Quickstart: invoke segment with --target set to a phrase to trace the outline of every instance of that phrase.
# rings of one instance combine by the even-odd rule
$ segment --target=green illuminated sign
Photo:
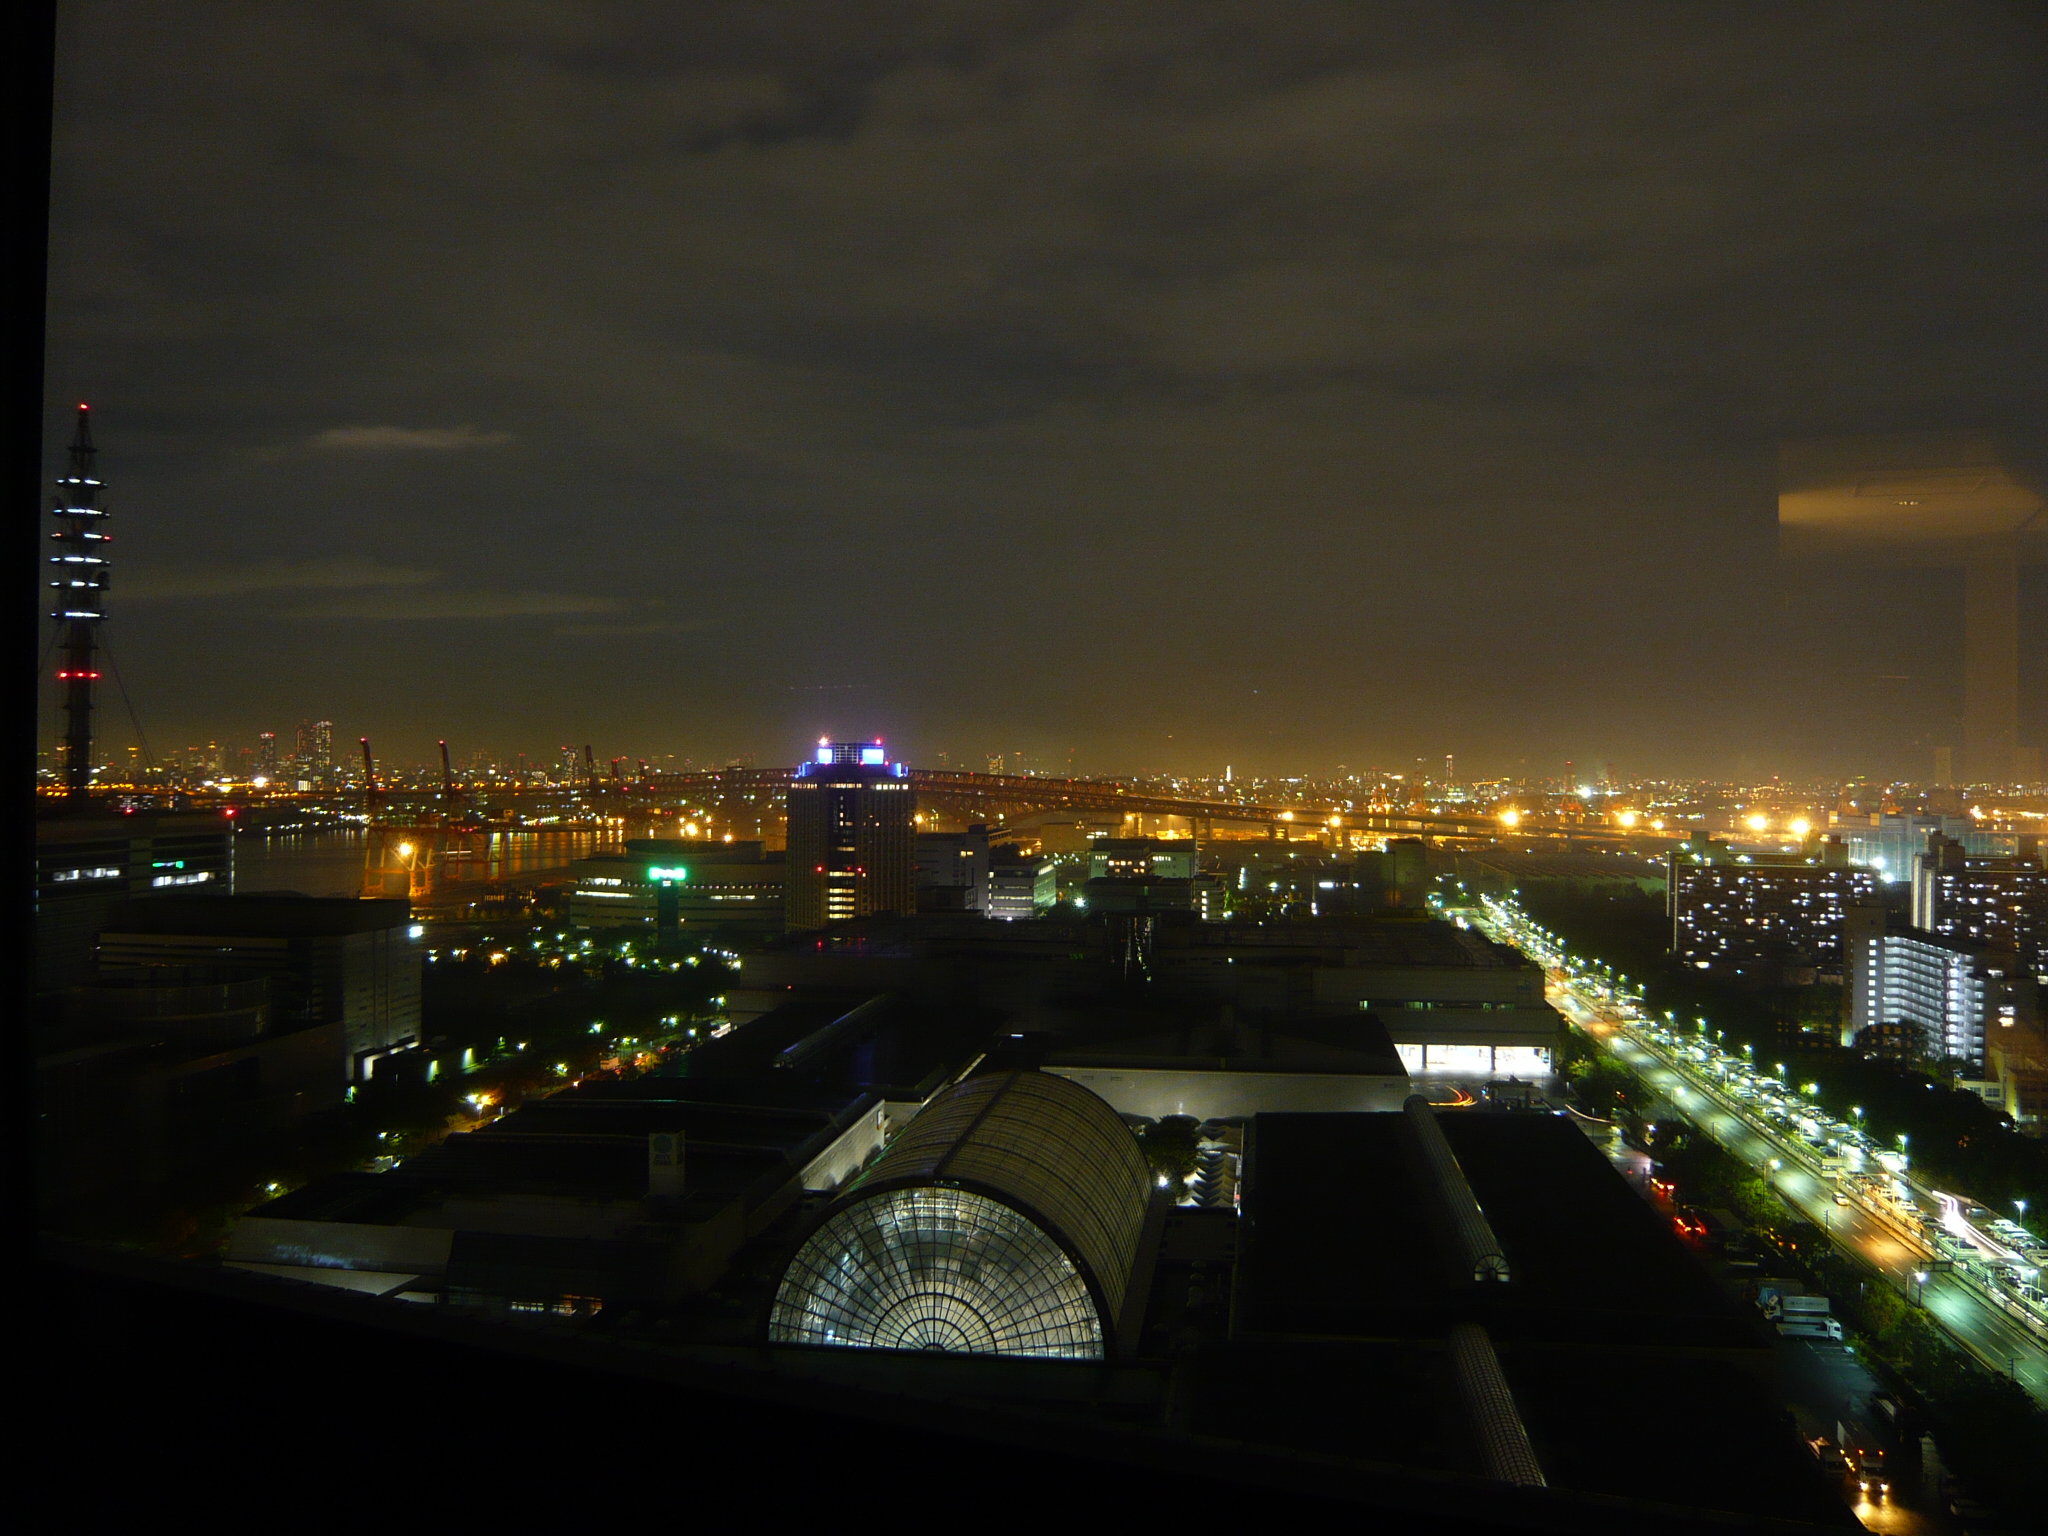
[[[687,881],[688,873],[687,868],[681,867],[672,868],[650,867],[647,873],[649,881],[660,883]]]

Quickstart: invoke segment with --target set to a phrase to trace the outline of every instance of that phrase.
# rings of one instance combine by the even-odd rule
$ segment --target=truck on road
[[[1781,1336],[1825,1339],[1840,1342],[1844,1336],[1840,1322],[1831,1316],[1828,1297],[1791,1293],[1781,1285],[1768,1285],[1759,1288],[1759,1303],[1766,1319],[1772,1322]]]

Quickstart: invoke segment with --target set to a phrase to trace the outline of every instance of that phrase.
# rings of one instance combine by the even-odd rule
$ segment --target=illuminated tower
[[[57,596],[51,615],[63,626],[62,659],[56,677],[64,686],[64,706],[67,718],[65,779],[69,795],[85,797],[92,781],[92,716],[95,686],[101,675],[97,662],[97,627],[104,617],[103,607],[109,572],[107,536],[101,529],[107,513],[97,505],[102,484],[94,475],[96,452],[91,435],[88,405],[78,406],[77,432],[69,451],[69,474],[57,481],[54,540],[61,551],[50,558],[55,570],[51,585]]]
[[[787,800],[787,926],[792,929],[814,929],[831,922],[886,913],[913,914],[916,894],[915,799],[905,764],[888,762],[882,743],[838,743],[820,742],[813,761],[798,765],[791,779]]]

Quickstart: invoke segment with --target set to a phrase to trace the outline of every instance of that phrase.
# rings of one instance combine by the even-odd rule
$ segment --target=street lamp
[[[1924,1286],[1928,1278],[1928,1271],[1915,1271],[1913,1277],[1916,1284],[1916,1295],[1915,1300],[1917,1305],[1924,1305]]]

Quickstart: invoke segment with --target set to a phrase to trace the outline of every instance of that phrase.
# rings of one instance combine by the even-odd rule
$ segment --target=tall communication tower
[[[61,551],[50,558],[56,572],[51,584],[57,595],[52,615],[63,627],[62,661],[55,677],[63,684],[67,722],[65,778],[69,795],[82,798],[89,793],[92,777],[92,718],[95,684],[99,681],[97,631],[104,616],[104,598],[110,571],[107,547],[110,537],[100,529],[107,513],[97,505],[102,484],[94,475],[96,449],[91,436],[89,406],[79,404],[76,435],[69,451],[69,474],[57,480],[54,539]]]

